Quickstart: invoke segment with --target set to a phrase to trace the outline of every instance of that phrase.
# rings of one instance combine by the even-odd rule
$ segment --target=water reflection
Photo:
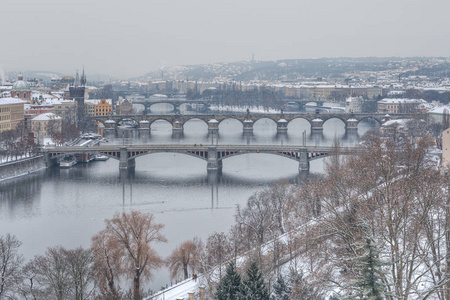
[[[31,217],[38,212],[39,202],[39,197],[37,197],[41,191],[43,180],[41,175],[44,171],[40,171],[30,175],[6,181],[0,182],[0,215],[9,215],[15,218],[16,212],[20,211],[20,217]]]

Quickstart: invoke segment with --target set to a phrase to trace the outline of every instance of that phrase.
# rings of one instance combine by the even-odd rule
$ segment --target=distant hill
[[[370,71],[396,70],[404,68],[408,73],[412,69],[416,70],[420,73],[428,73],[424,75],[436,75],[436,73],[426,71],[426,70],[439,71],[440,76],[448,70],[448,64],[439,64],[433,67],[431,60],[447,60],[443,58],[415,57],[410,58],[392,57],[386,57],[380,58],[376,57],[348,58],[339,58],[299,59],[290,59],[274,61],[246,61],[227,63],[219,63],[199,65],[192,65],[168,67],[147,73],[143,76],[134,78],[132,80],[142,81],[171,79],[172,80],[215,80],[226,79],[239,81],[266,80],[296,81],[304,79],[323,80],[343,79],[347,73],[352,73],[364,71],[372,72]]]

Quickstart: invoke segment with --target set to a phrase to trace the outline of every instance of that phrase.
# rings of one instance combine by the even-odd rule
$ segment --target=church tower
[[[85,111],[84,102],[85,92],[86,78],[84,71],[84,66],[83,68],[83,72],[81,78],[81,80],[77,70],[75,80],[73,86],[69,87],[70,98],[75,100],[77,104],[76,106],[77,108],[77,125],[83,132],[87,124],[86,124],[85,120]]]

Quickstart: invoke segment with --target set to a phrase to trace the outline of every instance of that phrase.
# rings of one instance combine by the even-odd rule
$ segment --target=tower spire
[[[86,80],[87,82],[84,70],[84,66],[83,64],[83,69],[81,79],[81,86],[86,86]]]
[[[74,85],[76,87],[80,85],[80,80],[78,72],[78,70],[76,70],[76,75]]]

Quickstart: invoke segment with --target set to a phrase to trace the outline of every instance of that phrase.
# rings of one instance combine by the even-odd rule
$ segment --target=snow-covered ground
[[[203,276],[199,276],[196,280],[190,278],[175,285],[146,298],[145,300],[168,300],[180,298],[185,299],[189,299],[189,293],[194,292],[192,293],[198,294],[199,286],[202,284]]]

